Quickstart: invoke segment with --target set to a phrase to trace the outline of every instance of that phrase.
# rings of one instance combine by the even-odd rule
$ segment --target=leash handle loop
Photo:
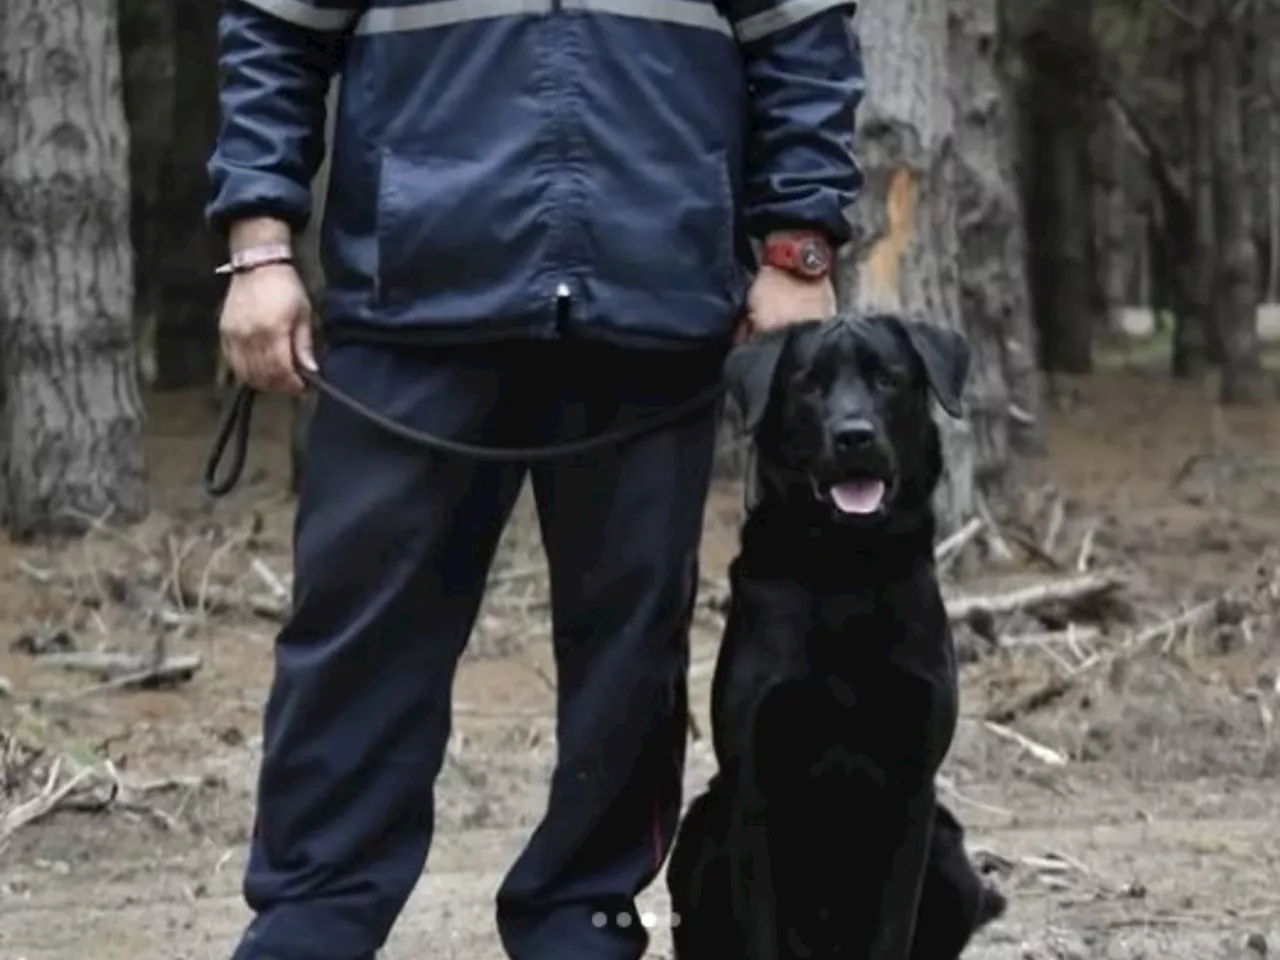
[[[257,393],[250,386],[242,385],[236,391],[220,422],[204,471],[203,485],[209,496],[218,497],[226,495],[237,485],[243,473],[246,462],[252,415]],[[226,473],[219,477],[219,471],[230,444],[232,452]]]

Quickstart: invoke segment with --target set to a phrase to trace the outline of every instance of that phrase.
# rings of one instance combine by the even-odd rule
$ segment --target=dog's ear
[[[723,374],[727,392],[742,414],[745,432],[753,436],[759,429],[765,417],[772,397],[774,384],[782,357],[791,339],[792,328],[784,327],[755,337],[732,348],[724,361]]]
[[[929,385],[943,410],[953,418],[960,418],[964,413],[963,396],[971,365],[971,350],[966,336],[953,329],[915,321],[903,321],[902,326],[914,351],[922,363]]]

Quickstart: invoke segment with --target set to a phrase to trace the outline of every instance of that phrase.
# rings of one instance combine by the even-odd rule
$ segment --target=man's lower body
[[[277,640],[275,678],[267,706],[257,816],[244,888],[255,914],[234,960],[367,960],[380,948],[420,875],[432,841],[434,785],[449,736],[451,688],[456,666],[476,617],[496,544],[526,475],[532,483],[549,564],[558,684],[558,756],[547,813],[500,887],[496,914],[503,945],[513,960],[635,960],[647,943],[632,900],[658,873],[677,825],[684,760],[688,629],[697,582],[697,552],[714,448],[716,411],[711,408],[634,440],[562,460],[523,465],[475,461],[414,448],[321,397],[311,428],[295,529],[295,610]],[[486,445],[546,444],[581,438],[656,415],[718,379],[718,355],[635,352],[569,341],[416,349],[336,343],[321,368],[333,384],[401,422],[434,434]],[[631,912],[631,924],[612,922],[621,911]],[[591,922],[603,910],[611,923]]]

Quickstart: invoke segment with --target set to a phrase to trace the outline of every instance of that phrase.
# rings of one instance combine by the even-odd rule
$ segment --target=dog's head
[[[942,465],[937,429],[930,414],[930,392],[950,417],[962,416],[962,395],[971,362],[966,338],[952,330],[881,314],[862,317],[845,316],[802,324],[765,334],[734,348],[725,363],[728,390],[743,413],[746,431],[754,437],[762,468],[806,477],[813,493],[844,521],[867,521],[882,517],[900,503],[927,501],[940,476]]]

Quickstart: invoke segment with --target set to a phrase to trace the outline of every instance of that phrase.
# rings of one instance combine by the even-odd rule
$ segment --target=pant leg
[[[558,684],[558,759],[545,816],[497,895],[499,928],[507,953],[516,960],[628,960],[642,956],[648,938],[634,910],[634,897],[655,878],[668,852],[679,814],[686,737],[688,634],[697,582],[697,554],[714,450],[717,410],[709,409],[680,424],[617,447],[597,450],[574,459],[532,466],[532,476],[550,569]],[[556,407],[562,438],[597,433],[613,425],[649,417],[717,380],[720,356],[650,355],[599,347],[566,347],[563,388]]]
[[[256,819],[244,891],[255,914],[234,956],[240,960],[363,960],[379,949],[422,871],[433,833],[433,787],[449,733],[452,677],[475,618],[497,539],[518,494],[523,468],[441,456],[408,446],[322,397],[311,426],[296,521],[294,609],[276,642],[274,679],[267,706]],[[509,358],[495,348],[408,353],[375,346],[339,345],[326,356],[324,373],[336,386],[407,424],[447,436],[503,444],[505,407],[520,405],[503,370]]]

